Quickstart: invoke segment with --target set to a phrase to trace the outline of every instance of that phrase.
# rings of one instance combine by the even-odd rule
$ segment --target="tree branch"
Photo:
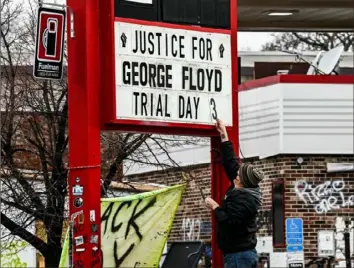
[[[9,230],[12,234],[17,236],[29,243],[44,255],[46,255],[47,251],[47,244],[42,240],[17,224],[9,218],[3,213],[1,212],[0,216],[1,218],[1,224]]]

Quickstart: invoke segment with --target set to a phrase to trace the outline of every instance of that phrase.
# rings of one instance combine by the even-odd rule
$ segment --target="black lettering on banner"
[[[154,34],[150,32],[148,34],[148,41],[150,45],[150,47],[148,49],[149,54],[153,55],[154,53],[154,41],[153,43],[154,38]]]
[[[146,50],[146,32],[144,31],[139,31],[139,35],[140,39],[139,41],[140,45],[140,50],[142,54],[145,54]]]
[[[154,102],[154,97],[153,99],[154,95],[152,94],[150,94],[150,116],[154,115],[153,114]]]
[[[211,114],[213,119],[216,120],[217,120],[218,116],[217,115],[216,104],[214,98],[211,98],[210,100],[210,104],[212,109],[212,113]]]
[[[131,228],[133,228],[140,241],[143,239],[143,234],[141,234],[139,227],[136,221],[142,215],[150,208],[156,203],[156,197],[152,197],[148,202],[148,203],[139,210],[139,206],[143,201],[143,199],[137,200],[135,205],[133,206],[133,210],[127,223],[127,226],[125,232],[124,239],[127,239]],[[113,252],[115,264],[115,267],[119,267],[129,255],[132,251],[135,246],[135,243],[132,243],[124,253],[120,257],[118,254],[118,243],[116,239],[113,244]],[[122,226],[123,223],[116,224],[117,219],[119,219],[119,213],[125,205],[129,209],[134,201],[127,201],[121,203],[116,210],[113,216],[111,224],[111,232],[114,233],[118,232]],[[108,206],[103,214],[101,224],[105,221],[105,225],[104,234],[106,233],[107,225],[113,210],[114,202],[111,202]]]
[[[208,84],[208,90],[210,93],[211,89],[211,81],[214,71],[215,70],[208,70],[207,68],[206,73]]]
[[[222,72],[218,69],[199,69],[198,68],[196,72],[193,72],[193,68],[191,67],[182,66],[182,89],[186,89],[187,79],[189,83],[189,90],[196,90],[198,87],[198,90],[203,91],[207,91],[212,92],[210,91],[220,92],[222,89]],[[207,80],[207,88],[205,85],[205,80]],[[213,91],[212,89],[213,86]]]
[[[211,39],[207,38],[205,39],[201,37],[200,39],[199,37],[199,42],[197,37],[192,37],[192,57],[194,60],[196,53],[197,49],[199,53],[199,59],[202,60],[212,61],[212,43]]]
[[[200,98],[198,97],[193,97],[194,101],[195,109],[195,119],[198,119],[198,112],[199,102]]]
[[[139,78],[139,72],[137,70],[139,66],[138,67],[139,63],[137,62],[132,62],[132,85],[138,86],[139,85],[139,81],[136,79]]]
[[[172,65],[167,65],[165,66],[166,70],[166,75],[165,73],[166,79],[165,88],[172,88]]]
[[[168,111],[168,96],[169,95],[165,94],[165,117],[171,117],[170,113]]]
[[[196,90],[196,85],[193,84],[193,69],[191,68],[189,68],[189,90]]]
[[[137,53],[138,49],[138,32],[136,29],[135,34],[135,46],[136,44],[135,48],[132,49],[133,53]]]
[[[162,109],[162,103],[161,94],[158,95],[158,100],[156,112],[156,116],[159,116],[163,116]],[[160,115],[159,114],[160,112]]]
[[[192,114],[191,107],[190,98],[189,95],[187,99],[186,112],[186,118],[190,117],[188,118],[192,119]]]
[[[152,64],[149,64],[149,83],[150,87],[156,87],[156,79],[155,81],[156,75],[156,66]]]
[[[179,106],[178,104],[179,108],[179,118],[184,118],[184,105],[185,107],[184,102],[185,104],[183,96],[179,96],[178,100]]]
[[[160,47],[162,46],[160,46],[161,42],[161,38],[162,34],[160,33],[156,33],[157,38],[158,42],[158,55],[161,55]]]
[[[123,83],[126,84],[131,84],[131,80],[130,73],[127,69],[130,69],[130,62],[124,61],[122,65],[123,75]]]
[[[164,66],[160,64],[158,65],[157,66],[157,86],[160,87],[164,87],[164,81],[165,83],[163,75],[164,70]]]
[[[184,66],[182,66],[182,89],[186,89],[186,80],[188,79],[188,75],[187,77],[186,72],[188,72],[188,67]]]
[[[168,56],[168,36],[166,33],[165,38],[165,44],[166,52],[165,50],[166,54],[165,52],[166,56]]]
[[[159,64],[157,66],[154,64],[148,64],[145,62],[131,62],[124,61],[122,65],[123,77],[123,83],[127,85],[141,86],[145,86],[149,83],[149,87],[172,88],[172,65],[170,64],[167,65]]]
[[[133,92],[133,93],[134,98],[135,96],[134,101],[135,106],[134,113],[137,117],[138,113],[138,100],[139,92]]]
[[[158,55],[162,54],[161,53],[161,38],[162,34],[160,33],[156,33],[150,32],[146,33],[145,31],[140,30],[136,30],[135,33],[135,46],[132,50],[133,53],[137,53],[139,52],[142,54],[147,54],[153,55],[155,54],[155,50],[156,44],[157,42],[157,47]],[[166,40],[167,42],[167,37]]]
[[[141,241],[143,237],[140,232],[137,223],[134,221],[138,218],[146,211],[156,203],[156,197],[153,197],[148,203],[147,205],[143,207],[140,211],[136,212],[137,210],[137,208],[142,201],[142,199],[139,200],[136,205],[128,222],[128,223],[125,235],[125,239],[126,239],[129,233],[130,227],[131,226],[134,228],[136,233]]]
[[[206,53],[205,52],[205,46],[206,48],[205,40],[202,38],[200,38],[199,41],[199,55],[200,59],[204,60],[205,58]]]
[[[183,51],[184,47],[184,42],[183,44],[184,38],[184,36],[180,36],[179,39],[179,50],[180,48],[179,52],[180,58],[185,58],[185,55]]]
[[[133,104],[134,102],[134,115],[139,115],[139,110],[141,116],[156,116],[171,117],[171,115],[168,109],[169,108],[168,103],[168,98],[169,98],[168,94],[157,94],[156,98],[154,98],[154,93],[134,92],[133,93],[134,99]],[[154,105],[156,101],[156,106],[154,106]],[[163,97],[162,95],[164,95],[164,99]]]
[[[118,244],[116,240],[114,242],[113,254],[114,252],[115,268],[121,267],[120,266],[128,255],[130,254],[133,249],[135,245],[136,244],[132,243],[124,254],[119,258],[118,255]]]
[[[177,43],[177,36],[173,34],[171,38],[171,52],[173,57],[176,57],[178,54],[177,48],[176,50],[174,44]]]
[[[147,102],[147,97],[146,93],[143,93],[142,91],[141,96],[141,115],[143,115],[147,116],[147,106],[146,108]],[[143,113],[143,109],[145,113],[144,115]]]
[[[222,74],[220,70],[216,69],[215,70],[215,92],[220,92],[222,89]]]
[[[211,55],[212,49],[212,42],[208,37],[207,40],[207,59],[211,61],[212,61],[212,53]]]
[[[129,208],[132,202],[130,201],[125,201],[127,202],[122,202],[116,211],[112,219],[111,227],[111,231],[114,232],[118,232],[121,227],[123,223],[121,222],[117,225],[115,224],[117,216],[122,208],[125,206],[127,206]]]
[[[195,56],[195,51],[197,48],[195,44],[195,42],[197,39],[197,37],[192,37],[192,57],[194,60]]]
[[[139,71],[140,77],[140,83],[142,86],[146,86],[147,84],[147,64],[144,62],[143,61],[140,65]]]
[[[110,215],[112,211],[112,209],[114,205],[113,201],[112,203],[109,204],[103,214],[101,218],[101,224],[102,226],[103,222],[105,222],[104,233],[105,235],[107,228],[108,220]]]
[[[191,99],[192,97],[188,96],[186,99],[182,96],[179,95],[178,99],[178,103],[179,109],[178,107],[179,113],[179,118],[192,119],[198,119],[198,112],[200,97],[193,97],[193,101],[193,103]]]
[[[197,72],[197,86],[198,90],[202,90],[200,91],[204,90],[204,84],[205,78],[203,69],[198,69]]]

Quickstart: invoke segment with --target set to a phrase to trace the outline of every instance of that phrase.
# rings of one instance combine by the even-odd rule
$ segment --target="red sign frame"
[[[238,61],[237,54],[237,25],[227,29],[219,29],[167,23],[147,21],[119,17],[115,17],[114,12],[114,0],[109,1],[102,1],[102,5],[100,5],[100,29],[105,29],[105,31],[100,31],[100,40],[102,41],[100,45],[101,57],[100,67],[101,75],[101,88],[106,89],[101,92],[101,106],[106,108],[101,110],[101,130],[120,130],[128,132],[142,132],[181,135],[206,136],[215,136],[216,134],[214,126],[209,125],[186,123],[159,122],[157,121],[131,120],[116,119],[116,97],[115,64],[115,51],[114,22],[116,21],[151,26],[156,26],[173,29],[181,29],[201,32],[229,34],[231,38],[232,62],[232,106],[236,108],[238,103],[237,94],[238,81],[237,78]],[[238,113],[237,109],[233,109],[233,118],[238,118]],[[237,12],[231,12],[230,17],[236,16]],[[233,127],[229,127],[229,131],[236,127],[234,122]]]
[[[75,38],[68,38],[68,53],[69,147],[69,176],[68,183],[70,214],[70,218],[78,213],[83,213],[79,220],[75,220],[73,236],[83,243],[73,245],[73,267],[102,267],[103,261],[100,252],[101,245],[100,232],[100,219],[101,178],[100,167],[101,161],[100,130],[116,130],[140,133],[144,132],[177,135],[184,135],[207,136],[211,137],[211,148],[218,150],[220,146],[220,138],[213,126],[169,123],[158,123],[116,120],[112,103],[115,86],[114,61],[114,0],[101,1],[97,0],[67,0],[67,4],[75,15]],[[237,0],[230,0],[230,6],[232,62],[232,82],[233,126],[228,129],[229,136],[237,153],[239,148],[238,133],[238,93],[237,22]],[[222,201],[224,193],[230,184],[223,170],[219,156],[212,149],[211,160],[211,196],[218,202]],[[222,267],[223,260],[221,252],[217,248],[215,236],[215,218],[212,216],[212,251],[213,267]],[[81,201],[79,205],[75,200],[74,190],[79,182],[82,189]],[[189,26],[143,22],[147,25],[162,25],[166,27],[189,29]],[[201,30],[219,32],[224,30],[205,28],[198,28]],[[67,17],[68,31],[72,30],[69,17]],[[91,235],[97,236],[97,242],[91,242]],[[95,222],[89,217],[92,212],[95,216]]]
[[[33,73],[34,77],[42,79],[53,79],[58,80],[62,79],[63,71],[63,62],[64,40],[65,33],[66,11],[64,10],[44,8],[42,6],[38,11],[37,31],[36,40],[36,46],[34,64]],[[46,65],[44,69],[40,69],[41,65]]]

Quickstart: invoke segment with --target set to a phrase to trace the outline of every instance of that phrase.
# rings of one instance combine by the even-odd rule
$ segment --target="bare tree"
[[[319,33],[304,33],[292,32],[290,33],[279,33],[273,34],[274,40],[263,45],[262,50],[265,51],[288,50],[298,50],[317,51],[322,50],[327,51],[339,45],[344,45],[344,51],[353,51],[354,34],[349,32],[337,33],[317,32]]]
[[[46,267],[57,267],[60,259],[63,226],[67,215],[66,207],[67,187],[68,105],[67,93],[68,89],[66,77],[57,82],[43,80],[39,81],[33,79],[30,59],[34,52],[35,29],[37,12],[37,2],[29,1],[29,9],[23,10],[23,4],[15,0],[1,0],[1,64],[2,68],[1,91],[1,182],[3,186],[1,192],[1,224],[9,230],[11,236],[19,237],[30,244],[40,252],[45,258]],[[104,189],[107,189],[112,181],[121,180],[122,173],[120,171],[124,160],[128,159],[144,164],[160,165],[164,168],[169,168],[177,164],[172,160],[168,163],[160,163],[158,155],[168,153],[168,148],[197,143],[205,141],[200,139],[166,137],[149,134],[128,134],[111,132],[102,134],[102,170]],[[30,232],[27,227],[36,222],[42,223],[45,239]]]

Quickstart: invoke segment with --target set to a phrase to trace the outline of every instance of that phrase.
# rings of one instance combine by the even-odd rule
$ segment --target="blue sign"
[[[303,220],[300,218],[289,218],[287,219],[286,220],[286,232],[289,233],[303,233]]]
[[[303,245],[303,220],[300,218],[289,218],[287,219],[286,220],[286,231],[287,251],[290,252],[295,252],[302,251],[304,250]]]
[[[302,237],[300,238],[287,238],[287,244],[290,245],[302,245],[303,243],[303,239]]]
[[[304,249],[303,245],[288,245],[287,248],[287,252],[297,252],[304,251]]]
[[[303,233],[291,233],[287,232],[287,238],[290,239],[302,239],[303,235]]]

